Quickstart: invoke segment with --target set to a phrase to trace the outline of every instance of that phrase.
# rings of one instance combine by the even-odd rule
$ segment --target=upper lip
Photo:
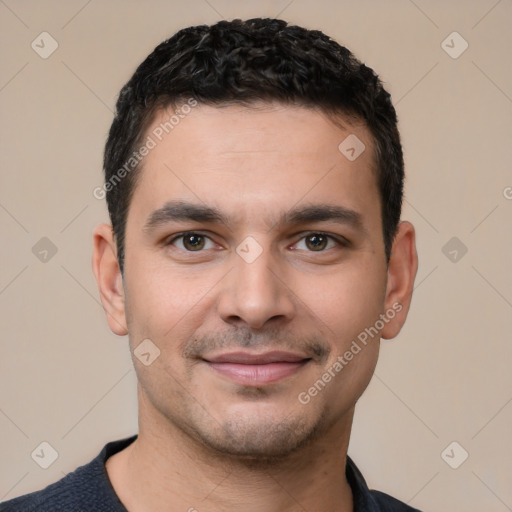
[[[260,364],[267,364],[277,362],[299,362],[311,358],[303,354],[281,351],[273,351],[257,354],[246,352],[239,352],[222,353],[214,356],[204,357],[203,359],[209,362],[216,363],[228,363],[251,364],[255,365]]]

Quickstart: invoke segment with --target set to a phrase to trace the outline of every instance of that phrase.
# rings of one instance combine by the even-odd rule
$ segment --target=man
[[[319,31],[311,31],[274,19],[253,19],[186,28],[164,42],[143,62],[121,92],[105,151],[105,186],[95,191],[97,198],[106,195],[112,225],[99,225],[94,232],[93,268],[110,327],[117,335],[128,335],[138,380],[139,434],[107,445],[96,459],[45,489],[4,503],[1,510],[10,511],[266,511],[408,511],[415,510],[390,496],[370,489],[347,452],[355,405],[370,381],[377,362],[380,340],[396,337],[407,317],[417,266],[414,227],[400,218],[403,182],[403,161],[395,111],[378,77],[348,51]]]

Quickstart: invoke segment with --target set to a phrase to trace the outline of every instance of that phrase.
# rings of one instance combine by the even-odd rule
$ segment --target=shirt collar
[[[347,454],[346,463],[346,477],[352,491],[353,499],[353,508],[354,512],[380,512],[380,507],[375,502],[363,476],[351,458]]]
[[[353,512],[380,512],[380,508],[373,498],[363,476],[351,458],[347,454],[346,463],[346,477],[351,489],[353,497]],[[104,448],[100,455],[106,479],[109,484],[109,490],[113,496],[117,497],[114,490],[110,484],[104,465],[109,456],[122,450],[134,441],[139,435],[133,435],[131,437],[108,443]]]

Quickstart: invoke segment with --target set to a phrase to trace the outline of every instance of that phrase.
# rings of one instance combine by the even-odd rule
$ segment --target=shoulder
[[[378,507],[379,512],[422,512],[417,509],[410,506],[387,494],[380,491],[374,490],[370,490],[369,492],[372,498],[375,502]]]
[[[351,458],[347,455],[346,472],[346,476],[352,490],[354,502],[354,512],[422,512],[383,492],[369,488],[363,476]]]
[[[48,486],[41,490],[29,493],[0,504],[0,512],[46,512],[62,510],[74,511],[78,512],[78,508],[73,508],[79,503],[83,502],[91,488],[98,479],[98,471],[94,460],[89,463],[80,467],[60,480]]]
[[[58,481],[49,485],[43,489],[0,503],[0,512],[83,512],[93,510],[97,512],[124,512],[125,510],[121,503],[117,498],[108,478],[105,467],[105,462],[107,458],[130,444],[137,436],[133,436],[129,438],[108,443],[94,459],[85,465],[81,466]]]

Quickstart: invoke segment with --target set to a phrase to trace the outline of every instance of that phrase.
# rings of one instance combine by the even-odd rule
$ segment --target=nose
[[[253,330],[258,330],[264,327],[268,322],[279,322],[286,323],[292,319],[296,309],[290,284],[286,282],[286,276],[279,264],[272,255],[269,248],[264,248],[257,258],[252,261],[241,256],[237,252],[233,253],[233,268],[222,282],[218,307],[219,314],[224,321],[231,324],[245,324]]]

